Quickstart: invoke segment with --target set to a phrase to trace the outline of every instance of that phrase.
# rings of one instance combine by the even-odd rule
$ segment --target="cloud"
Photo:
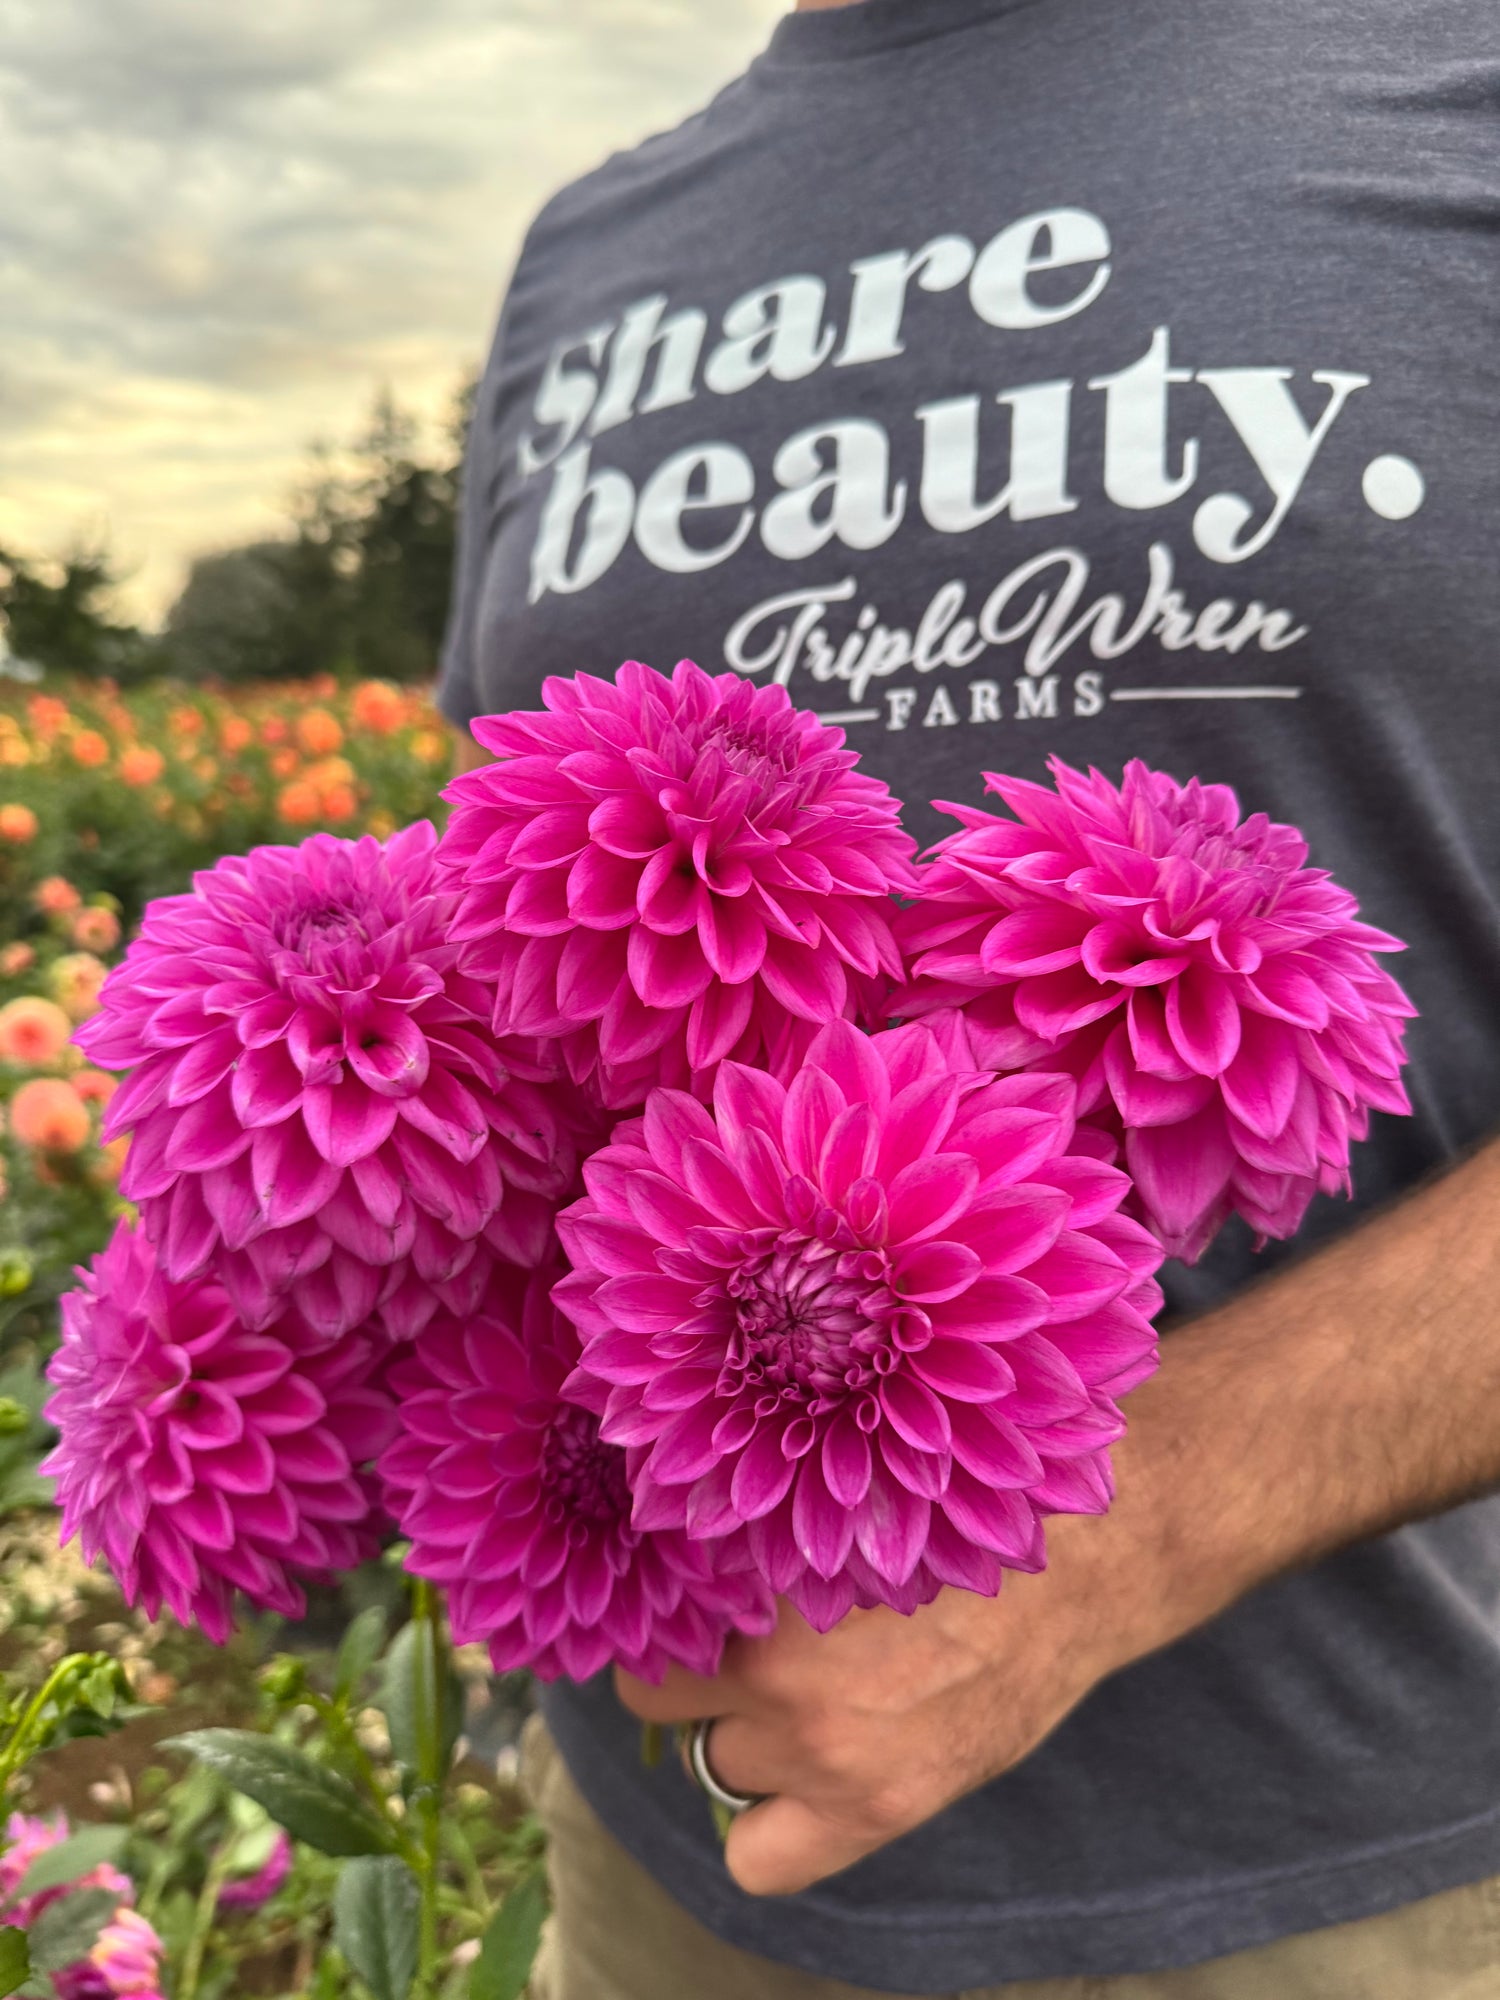
[[[134,570],[129,608],[153,616],[171,599],[191,552],[266,531],[312,437],[348,435],[380,384],[435,417],[461,370],[478,360],[523,228],[547,194],[615,148],[677,121],[739,67],[766,35],[779,0],[296,0],[225,9],[219,0],[0,0],[0,540],[42,550],[106,532]]]

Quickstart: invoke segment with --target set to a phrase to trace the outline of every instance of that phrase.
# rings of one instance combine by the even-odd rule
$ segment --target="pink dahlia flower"
[[[135,1994],[143,2000],[163,2000],[159,1988],[159,1961],[163,1947],[153,1928],[130,1907],[135,1891],[131,1879],[109,1863],[101,1863],[70,1881],[39,1892],[5,1908],[0,1920],[28,1931],[48,1906],[81,1889],[107,1889],[120,1903],[87,1957],[52,1974],[52,1986],[59,2000],[108,2000],[116,1994]],[[70,1830],[66,1817],[58,1813],[50,1821],[16,1812],[6,1822],[4,1850],[0,1854],[0,1902],[8,1903],[38,1855],[68,1839]]]
[[[497,1282],[480,1313],[462,1324],[443,1316],[427,1328],[410,1354],[392,1369],[402,1433],[379,1461],[387,1505],[412,1543],[407,1567],[448,1587],[451,1623],[458,1642],[486,1640],[497,1671],[528,1667],[548,1681],[562,1675],[581,1681],[613,1663],[656,1681],[673,1661],[710,1674],[729,1631],[767,1632],[775,1620],[770,1597],[758,1580],[679,1532],[645,1533],[632,1526],[625,1451],[601,1441],[597,1412],[563,1388],[578,1358],[577,1335],[547,1297],[551,1274]]]
[[[901,967],[891,936],[891,892],[911,889],[913,844],[898,826],[899,803],[882,783],[857,773],[841,732],[796,709],[783,687],[756,687],[732,674],[713,677],[684,660],[669,679],[634,661],[622,666],[613,684],[587,675],[544,683],[545,712],[489,717],[474,724],[475,737],[502,760],[456,779],[446,795],[456,807],[441,847],[466,888],[455,935],[469,942],[464,967],[492,984],[497,1031],[561,1037],[574,1078],[591,1083],[613,1109],[638,1106],[656,1082],[704,1089],[720,1060],[784,1060],[822,1023],[875,1003]]]
[[[209,1280],[175,1281],[162,1274],[149,1243],[124,1222],[62,1305],[62,1341],[47,1370],[56,1390],[45,1408],[61,1439],[41,1468],[56,1479],[64,1542],[78,1534],[88,1561],[104,1555],[126,1598],[156,1616],[163,1606],[218,1641],[228,1636],[236,1588],[260,1605],[296,1617],[305,1607],[296,1575],[324,1579],[374,1553],[371,1491],[361,1471],[385,1444],[393,1427],[389,1399],[371,1383],[386,1350],[366,1336],[350,1335],[330,1350],[290,1311],[263,1333],[245,1328],[223,1288]]]
[[[165,1947],[151,1924],[134,1909],[123,1905],[103,1928],[87,1959],[54,1975],[58,2000],[113,2000],[113,1996],[133,1996],[133,2000],[163,2000],[160,1961]]]
[[[137,1204],[168,1276],[185,1281],[213,1269],[249,1325],[268,1326],[289,1295],[310,1326],[332,1339],[381,1311],[392,1334],[410,1335],[440,1298],[465,1311],[497,1256],[528,1264],[545,1254],[553,1208],[577,1173],[576,1133],[565,1087],[540,1084],[547,1068],[535,1046],[499,1049],[488,1029],[488,995],[459,970],[450,931],[458,897],[439,886],[433,828],[422,822],[381,843],[314,836],[298,848],[262,848],[198,874],[191,894],[156,901],[78,1039],[104,1067],[135,1067],[108,1107],[106,1136],[135,1131],[120,1187]]]
[[[585,1336],[579,1376],[605,1392],[602,1437],[631,1450],[636,1527],[744,1538],[760,1573],[822,1630],[855,1604],[913,1609],[945,1583],[993,1594],[1004,1567],[1041,1568],[1044,1513],[1104,1510],[1112,1494],[1107,1449],[1124,1428],[1116,1399],[1154,1367],[1159,1245],[1118,1211],[1130,1183],[1117,1168],[1072,1154],[1074,1084],[1066,1077],[995,1078],[955,1067],[921,1025],[871,1036],[838,1022],[821,1031],[790,1087],[735,1063],[720,1068],[711,1113],[687,1094],[663,1090],[584,1167],[588,1195],[558,1218],[575,1270],[553,1293]]]
[[[270,1854],[261,1866],[251,1874],[233,1877],[225,1882],[219,1893],[218,1906],[220,1910],[243,1910],[260,1908],[279,1892],[290,1874],[293,1856],[292,1844],[287,1834],[278,1827]]]
[[[1294,1234],[1315,1191],[1348,1191],[1351,1142],[1367,1135],[1370,1110],[1409,1111],[1401,1081],[1404,1023],[1416,1011],[1372,954],[1401,949],[1399,941],[1358,920],[1356,900],[1308,861],[1301,833],[1258,814],[1244,819],[1229,787],[1178,782],[1133,760],[1118,788],[1094,770],[1086,776],[1052,759],[1056,790],[988,773],[986,781],[1017,817],[944,804],[962,823],[925,869],[919,900],[898,919],[913,983],[893,1008],[912,1017],[961,1006],[975,1050],[988,1067],[1067,1069],[1080,1079],[1079,1113],[1123,1144],[1142,1213],[1169,1253],[1193,1261],[1236,1209],[1264,1239]]]
[[[70,1838],[70,1828],[66,1816],[58,1812],[50,1819],[13,1812],[6,1821],[4,1850],[0,1854],[0,1903],[7,1904],[40,1854]],[[80,1888],[106,1888],[126,1903],[135,1895],[131,1879],[110,1863],[102,1863],[66,1883],[42,1890],[9,1906],[0,1917],[0,1921],[27,1929],[50,1904]]]

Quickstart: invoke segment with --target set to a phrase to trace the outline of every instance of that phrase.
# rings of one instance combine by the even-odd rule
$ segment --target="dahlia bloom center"
[[[848,1395],[869,1389],[890,1364],[890,1341],[882,1320],[893,1303],[885,1278],[885,1260],[877,1253],[842,1251],[816,1239],[788,1233],[758,1252],[752,1247],[723,1287],[733,1305],[734,1319],[717,1393],[732,1397],[749,1388],[821,1414]]]
[[[339,947],[351,944],[363,947],[371,943],[371,935],[360,914],[349,907],[335,903],[324,905],[291,915],[282,932],[282,944],[302,958],[308,970],[321,974],[338,968]]]
[[[576,1523],[575,1541],[585,1536],[584,1522],[611,1523],[626,1527],[632,1505],[626,1477],[625,1453],[618,1447],[603,1443],[598,1434],[598,1420],[592,1413],[572,1405],[558,1404],[542,1447],[540,1474],[546,1516],[553,1524]]]
[[[769,791],[779,788],[797,765],[797,741],[784,729],[775,729],[764,720],[737,719],[719,712],[703,731],[695,748],[705,747],[710,743],[717,747],[736,774]]]

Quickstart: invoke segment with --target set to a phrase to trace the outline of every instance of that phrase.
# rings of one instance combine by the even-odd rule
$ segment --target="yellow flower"
[[[72,1021],[80,1022],[97,1011],[99,991],[108,972],[107,966],[91,952],[81,951],[62,955],[51,965],[50,976],[53,991],[62,1008]]]

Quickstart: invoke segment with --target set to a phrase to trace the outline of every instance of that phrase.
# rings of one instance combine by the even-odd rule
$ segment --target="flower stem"
[[[229,1865],[237,1838],[232,1834],[213,1853],[195,1909],[193,1924],[185,1952],[180,1976],[176,1989],[176,2000],[194,2000],[197,1993],[206,1948],[217,1911],[219,1896],[229,1871]]]
[[[47,1704],[57,1690],[77,1669],[81,1655],[69,1654],[59,1662],[28,1706],[0,1756],[0,1800],[4,1795],[11,1780],[23,1764]]]
[[[418,1783],[413,1798],[418,1823],[419,1883],[421,1890],[417,1995],[425,1996],[434,1991],[439,1965],[439,1881],[441,1861],[441,1813],[444,1776],[442,1702],[444,1679],[444,1642],[440,1607],[432,1584],[418,1577],[413,1586],[413,1618],[418,1632],[413,1657],[415,1723],[417,1742]]]

